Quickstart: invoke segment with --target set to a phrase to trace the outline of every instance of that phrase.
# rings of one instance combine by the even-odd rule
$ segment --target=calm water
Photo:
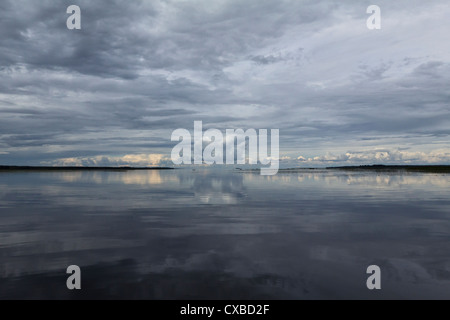
[[[450,298],[450,175],[391,173],[343,172],[319,170],[309,170],[266,177],[251,172],[171,170],[166,171],[98,172],[40,172],[0,173],[0,298],[51,298],[216,299],[292,299],[389,298]],[[82,272],[82,290],[76,292],[66,289],[66,267],[73,264],[80,265]],[[373,263],[381,267],[383,289],[371,291],[366,288],[366,268]]]

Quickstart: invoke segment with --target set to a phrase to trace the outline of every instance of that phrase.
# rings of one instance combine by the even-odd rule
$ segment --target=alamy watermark
[[[203,126],[202,121],[194,121],[194,132],[192,136],[188,130],[180,128],[173,131],[170,141],[181,141],[172,149],[171,156],[172,162],[177,165],[184,164],[225,164],[237,164],[268,165],[268,167],[261,167],[261,175],[274,175],[278,172],[279,166],[279,129],[270,129],[270,155],[268,154],[269,142],[267,129],[259,129],[258,132],[254,129],[226,129],[225,136],[219,129],[209,129],[203,132]],[[192,143],[193,145],[193,156],[192,153]]]
[[[367,278],[366,285],[369,290],[371,290],[375,289],[380,290],[381,288],[381,270],[379,266],[377,265],[371,265],[367,267],[367,269],[366,273],[371,275]]]
[[[66,25],[69,30],[77,29],[75,30],[80,30],[81,28],[81,10],[79,6],[75,5],[70,5],[65,12],[72,15],[67,18]]]
[[[79,6],[75,5],[71,5],[67,8],[66,13],[71,15],[67,18],[66,25],[69,30],[81,30],[81,10]],[[366,13],[371,15],[366,21],[366,25],[368,29],[373,30],[377,29],[381,29],[381,10],[379,6],[375,5],[371,5],[366,8]]]
[[[69,290],[81,290],[81,270],[79,266],[75,265],[71,265],[67,268],[66,272],[67,274],[71,274],[68,278],[66,282],[66,285]]]
[[[371,14],[371,16],[367,19],[366,24],[367,28],[370,30],[377,30],[381,29],[381,10],[379,6],[375,5],[371,5],[367,8],[366,12],[367,14]]]

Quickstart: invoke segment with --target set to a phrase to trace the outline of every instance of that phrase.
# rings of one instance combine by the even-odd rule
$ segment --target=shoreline
[[[287,168],[279,169],[279,172],[293,172],[301,170],[330,170],[353,171],[363,171],[386,172],[396,172],[401,171],[410,172],[433,173],[450,173],[450,165],[363,165],[359,166],[342,166],[319,168]],[[178,169],[173,167],[130,167],[126,166],[120,167],[93,167],[71,166],[18,166],[0,165],[0,172],[29,171],[99,171],[111,171],[115,172],[134,171],[161,170],[173,170]],[[238,171],[259,171],[259,169],[250,169],[234,168]]]
[[[171,170],[176,169],[171,167],[112,167],[82,167],[70,166],[64,167],[58,166],[60,167],[44,166],[10,166],[0,165],[0,172],[23,171],[125,171],[148,170]]]

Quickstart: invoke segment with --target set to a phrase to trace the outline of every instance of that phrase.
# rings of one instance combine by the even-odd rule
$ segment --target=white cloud
[[[158,166],[162,164],[170,159],[162,154],[130,154],[122,156],[104,156],[82,157],[63,158],[48,162],[44,162],[43,164],[58,166],[123,166],[146,167]]]
[[[441,148],[428,152],[404,150],[400,149],[376,149],[360,151],[349,151],[345,153],[339,154],[328,153],[324,155],[317,156],[306,158],[301,155],[297,158],[298,162],[321,165],[319,164],[331,164],[335,163],[348,164],[446,164],[450,163],[450,149]]]

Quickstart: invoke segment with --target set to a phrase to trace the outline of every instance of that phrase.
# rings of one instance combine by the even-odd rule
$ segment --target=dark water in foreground
[[[261,176],[257,173],[210,171],[169,170],[165,171],[98,172],[34,172],[0,173],[0,298],[123,298],[142,299],[300,299],[379,298],[450,298],[450,175],[322,171],[318,170],[279,174],[272,177]],[[82,290],[76,292],[66,289],[66,267],[73,264],[80,265],[82,272]],[[380,265],[382,289],[371,291],[366,288],[366,268],[372,264]]]

